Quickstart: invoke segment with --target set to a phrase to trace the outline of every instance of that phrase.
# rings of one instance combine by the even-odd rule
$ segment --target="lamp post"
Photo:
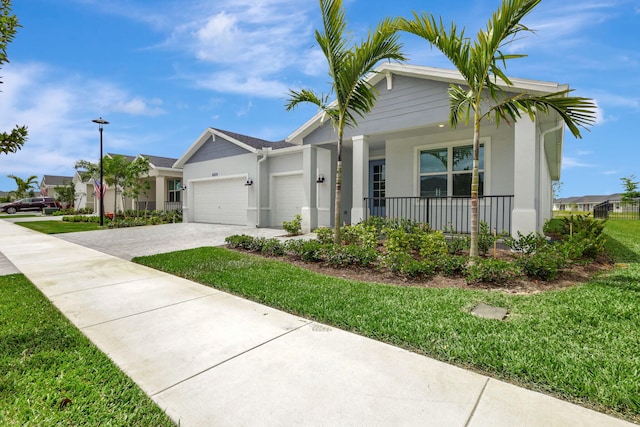
[[[104,186],[103,177],[103,125],[109,124],[109,122],[100,117],[101,118],[92,120],[92,122],[99,124],[100,142],[100,182],[99,195],[100,201],[99,205],[100,217],[100,226],[104,226],[104,193],[103,184]]]

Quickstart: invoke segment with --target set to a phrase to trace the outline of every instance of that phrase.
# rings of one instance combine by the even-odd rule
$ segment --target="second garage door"
[[[247,225],[248,189],[244,184],[246,178],[232,178],[226,179],[222,178],[213,180],[197,182],[193,182],[193,196],[194,222],[226,224],[235,225]]]
[[[304,189],[302,183],[302,174],[297,174],[293,175],[274,176],[275,198],[275,216],[273,226],[281,226],[283,221],[291,221],[296,215],[301,213],[301,209],[304,204]]]

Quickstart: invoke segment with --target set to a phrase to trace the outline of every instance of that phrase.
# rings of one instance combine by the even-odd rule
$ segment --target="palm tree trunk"
[[[474,126],[473,149],[472,177],[471,188],[471,228],[470,251],[470,262],[473,263],[473,259],[478,256],[478,237],[479,219],[478,215],[479,193],[479,151],[480,129],[480,118],[477,109],[474,115]]]
[[[341,198],[342,176],[342,133],[339,128],[338,132],[337,155],[336,184],[335,189],[334,225],[334,244],[339,245],[341,242]]]

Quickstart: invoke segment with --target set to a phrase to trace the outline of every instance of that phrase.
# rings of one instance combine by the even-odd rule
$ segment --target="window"
[[[168,202],[181,202],[181,193],[182,189],[181,180],[178,179],[168,180]]]
[[[471,186],[473,155],[473,146],[469,145],[445,147],[423,150],[419,151],[419,163],[420,197],[471,196]],[[479,151],[479,195],[483,195],[484,187],[484,144],[480,144]]]

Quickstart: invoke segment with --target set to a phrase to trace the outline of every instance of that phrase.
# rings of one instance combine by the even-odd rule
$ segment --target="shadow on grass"
[[[606,248],[609,254],[614,258],[616,262],[627,263],[640,263],[640,255],[627,247],[627,246],[618,240],[608,235],[607,238]]]

